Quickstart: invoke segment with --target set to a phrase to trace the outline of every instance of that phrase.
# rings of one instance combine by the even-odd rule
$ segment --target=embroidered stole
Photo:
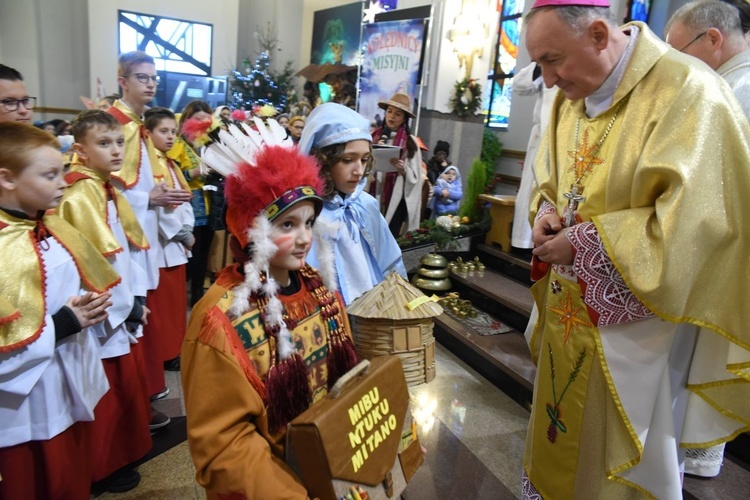
[[[533,452],[533,460],[526,464],[528,475],[535,487],[545,495],[556,491],[563,497],[573,495],[578,467],[585,467],[586,457],[579,456],[580,441],[586,430],[582,426],[584,407],[588,397],[589,378],[593,361],[600,362],[601,355],[598,351],[598,329],[593,325],[578,282],[570,266],[550,266],[550,272],[532,287],[532,293],[539,310],[539,318],[531,342],[533,356],[538,356],[532,424],[533,432],[527,438],[527,455]],[[608,112],[593,119],[581,118],[582,144],[574,146],[574,129],[563,136],[567,143],[558,142],[555,153],[556,171],[558,175],[558,197],[555,203],[558,215],[563,215],[568,201],[563,195],[576,180],[573,164],[573,155],[579,155],[591,168],[582,181],[586,198],[577,211],[576,222],[587,221],[605,210],[606,181],[610,165],[607,155],[613,151],[606,140],[597,152],[591,147],[602,134],[612,116]],[[619,137],[619,126],[615,123],[611,137]],[[544,472],[551,470],[559,471],[553,475]]]

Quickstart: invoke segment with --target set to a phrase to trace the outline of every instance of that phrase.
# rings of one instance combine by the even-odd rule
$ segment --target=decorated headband
[[[249,298],[254,293],[263,295],[267,300],[267,325],[279,330],[277,346],[279,357],[283,362],[295,353],[290,331],[282,318],[283,306],[277,296],[279,286],[268,271],[269,262],[278,249],[271,239],[272,221],[289,209],[303,201],[312,201],[317,215],[322,207],[322,200],[317,193],[323,189],[323,181],[319,176],[319,167],[314,159],[298,151],[284,129],[274,119],[268,119],[266,123],[254,116],[254,129],[244,123],[232,124],[211,133],[213,140],[207,143],[202,152],[202,160],[210,168],[225,177],[226,219],[227,228],[249,254],[249,258],[244,264],[245,280],[233,289],[234,299],[230,310],[237,318],[249,310]],[[325,284],[333,291],[337,287],[332,258],[320,260],[329,266],[319,270]],[[316,233],[316,238],[324,251],[332,253],[329,242]],[[183,130],[195,131],[200,127],[187,121]]]

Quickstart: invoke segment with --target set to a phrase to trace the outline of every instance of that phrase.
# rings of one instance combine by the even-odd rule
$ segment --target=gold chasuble
[[[120,170],[111,175],[122,183],[126,189],[134,187],[138,182],[141,170],[142,145],[141,141],[145,141],[149,157],[154,179],[156,183],[164,181],[164,173],[160,167],[156,154],[156,150],[147,134],[141,118],[119,100],[116,100],[112,108],[108,110],[122,125],[125,138],[125,146],[122,165]]]
[[[537,184],[532,217],[546,200],[563,218],[569,206],[577,208],[573,224],[593,223],[607,255],[629,290],[656,318],[602,323],[584,299],[584,283],[571,266],[551,266],[532,289],[539,316],[529,345],[537,367],[534,400],[524,459],[525,472],[534,488],[545,498],[625,498],[657,496],[648,487],[622,476],[642,461],[650,417],[629,413],[618,387],[638,392],[638,387],[661,382],[633,372],[628,386],[619,382],[628,365],[615,365],[603,348],[604,328],[654,328],[654,339],[665,339],[665,357],[670,355],[670,342],[680,343],[678,323],[697,325],[696,348],[689,362],[685,424],[671,447],[707,447],[729,440],[750,428],[750,309],[747,305],[749,276],[750,226],[743,219],[750,211],[750,129],[728,86],[694,59],[670,49],[642,23],[634,23],[640,30],[633,54],[608,110],[592,119],[586,116],[583,100],[569,101],[559,92],[534,167]],[[700,407],[703,428],[721,420],[724,431],[694,442],[690,416]],[[632,349],[634,359],[643,345],[648,351],[648,340]]]
[[[69,185],[65,191],[63,199],[57,209],[57,213],[84,234],[106,258],[123,250],[109,227],[108,201],[113,199],[117,213],[128,241],[138,249],[145,250],[149,248],[149,243],[127,199],[115,188],[110,184],[109,180],[96,171],[76,163],[64,178]]]
[[[48,233],[57,239],[73,258],[85,289],[100,293],[108,290],[120,283],[120,278],[107,261],[92,244],[68,223],[57,215],[45,215],[40,221],[17,218],[0,209],[0,239],[3,248],[0,254],[0,281],[3,285],[0,297],[0,352],[9,352],[20,348],[36,340],[43,330],[45,312],[53,313],[57,311],[45,311],[45,270],[39,247],[45,245],[44,234]]]

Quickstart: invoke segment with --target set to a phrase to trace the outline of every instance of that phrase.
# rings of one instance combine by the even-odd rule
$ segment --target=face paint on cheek
[[[277,253],[289,253],[293,249],[294,243],[294,238],[290,235],[280,235],[272,240],[274,244],[278,247]]]

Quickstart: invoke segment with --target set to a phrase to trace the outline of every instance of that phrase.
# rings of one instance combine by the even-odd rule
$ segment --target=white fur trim
[[[317,244],[316,255],[319,266],[318,272],[327,288],[334,292],[338,290],[338,280],[333,249],[331,242],[333,240],[343,224],[339,222],[331,222],[317,219],[313,228],[313,233]]]
[[[272,230],[272,226],[270,222],[264,214],[260,214],[254,220],[253,226],[249,229],[247,234],[249,240],[253,245],[252,261],[253,261],[258,270],[265,270],[270,260],[279,248],[271,241],[270,235]]]
[[[296,353],[296,349],[292,340],[291,334],[286,325],[282,325],[278,335],[278,342],[277,349],[280,359],[283,360],[287,359]]]
[[[264,292],[268,298],[268,303],[266,309],[266,320],[270,326],[279,326],[279,331],[277,337],[277,351],[281,360],[287,359],[293,355],[296,350],[293,343],[291,334],[286,325],[283,318],[283,305],[277,295],[279,286],[277,282],[271,276],[267,276],[266,284],[264,288]]]
[[[268,262],[278,248],[270,239],[271,224],[263,214],[256,217],[252,227],[247,230],[248,240],[253,243],[253,255],[251,260],[244,264],[245,276],[244,282],[233,289],[234,298],[230,310],[237,318],[249,310],[249,297],[254,292],[259,292],[262,287],[260,276],[260,271],[267,271]],[[273,295],[275,296],[277,288],[273,288]],[[271,295],[266,293],[267,297]]]
[[[233,291],[234,298],[230,307],[230,312],[237,318],[249,310],[249,299],[251,292],[250,286],[245,282],[244,282],[234,288]]]
[[[245,265],[245,281],[249,286],[251,291],[255,292],[259,292],[262,287],[262,283],[260,277],[260,272],[252,261],[248,261]]]

